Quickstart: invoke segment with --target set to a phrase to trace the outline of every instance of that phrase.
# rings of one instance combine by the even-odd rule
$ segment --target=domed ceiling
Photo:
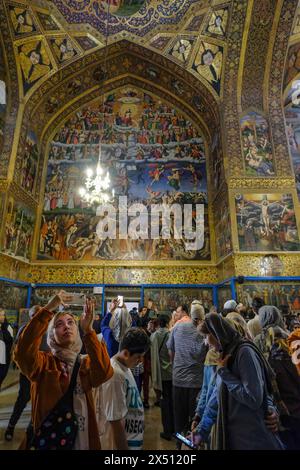
[[[52,4],[56,6],[58,10],[69,23],[81,24],[86,23],[104,34],[106,30],[106,23],[108,18],[109,32],[110,35],[122,32],[132,33],[141,37],[152,31],[160,26],[178,25],[185,16],[190,14],[189,9],[193,4],[197,4],[197,7],[206,7],[209,2],[205,1],[191,0],[163,0],[165,1],[151,0],[82,0],[77,1],[71,0],[52,0]]]
[[[196,77],[211,92],[215,99],[222,97],[222,81],[226,48],[226,36],[230,13],[231,1],[209,0],[53,0],[32,0],[32,2],[4,0],[5,11],[8,21],[18,67],[20,95],[28,99],[37,87],[57,71],[104,46],[107,40],[109,45],[125,39],[154,51],[179,65]]]

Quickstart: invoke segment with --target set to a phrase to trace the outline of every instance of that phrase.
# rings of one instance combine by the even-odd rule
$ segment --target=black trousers
[[[186,434],[189,429],[190,424],[191,420],[195,413],[196,404],[196,400],[200,390],[200,388],[192,388],[178,387],[174,386],[173,389],[174,416],[174,422],[175,432]]]
[[[173,398],[172,381],[162,381],[162,394],[160,406],[161,406],[161,414],[163,429],[164,433],[170,435],[174,434],[174,429],[173,406]]]
[[[19,383],[19,390],[17,399],[14,406],[12,414],[9,421],[9,426],[14,427],[17,423],[21,415],[27,404],[30,400],[30,382],[27,378],[26,376],[21,373],[20,372]]]
[[[10,362],[6,363],[8,364],[0,364],[0,389],[1,387],[1,386],[8,373]]]

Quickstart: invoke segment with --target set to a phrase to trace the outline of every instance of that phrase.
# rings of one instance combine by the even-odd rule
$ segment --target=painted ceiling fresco
[[[112,35],[123,31],[132,32],[140,36],[143,36],[155,28],[160,25],[169,25],[178,24],[183,18],[192,4],[199,3],[199,0],[168,0],[162,1],[145,0],[108,0],[104,1],[84,0],[52,0],[53,3],[69,23],[89,24],[96,29],[104,34],[106,29],[107,14],[109,25],[109,34]],[[202,7],[206,3],[202,1]]]
[[[198,78],[213,94],[217,98],[222,96],[222,75],[226,44],[226,35],[230,11],[230,2],[226,0],[145,0],[50,0],[34,0],[30,2],[5,0],[4,2],[18,65],[20,93],[27,98],[51,75],[68,64],[93,51],[104,47],[106,32],[109,44],[125,39],[140,44],[157,52],[183,67]]]

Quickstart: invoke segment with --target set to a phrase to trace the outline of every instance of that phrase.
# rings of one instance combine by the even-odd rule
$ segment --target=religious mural
[[[240,124],[241,128],[242,148],[246,175],[255,177],[260,176],[262,177],[275,175],[274,162],[271,143],[269,126],[267,120],[261,115],[256,112],[250,112],[241,118]]]
[[[184,63],[187,62],[188,59],[192,50],[193,42],[194,44],[194,39],[184,38],[182,38],[177,40],[170,50],[169,53],[172,57]]]
[[[76,40],[84,51],[87,51],[98,46],[98,43],[88,36],[76,36]]]
[[[206,166],[203,140],[190,121],[175,109],[148,94],[132,88],[126,88],[106,96],[104,103],[99,100],[75,113],[58,131],[50,146],[46,185],[39,248],[39,259],[77,260],[102,259],[139,259],[143,260],[170,259],[210,259],[209,232],[207,210],[207,189]],[[128,196],[128,203],[141,202],[148,208],[153,204],[167,203],[190,204],[205,204],[205,246],[200,250],[192,252],[185,251],[183,240],[166,240],[162,238],[155,240],[99,240],[95,231],[99,220],[93,208],[87,206],[78,193],[84,182],[85,169],[95,167],[98,158],[100,133],[102,134],[101,155],[102,165],[108,170],[116,196]],[[102,118],[104,113],[104,127]]]
[[[0,152],[1,152],[4,142],[4,134],[5,120],[7,104],[7,100],[6,79],[6,74],[3,54],[2,49],[0,46]]]
[[[215,223],[216,243],[217,257],[221,258],[227,255],[232,251],[231,232],[231,224],[230,211],[227,197],[221,198],[220,202],[216,205]]]
[[[192,67],[193,70],[207,81],[220,96],[221,86],[222,62],[223,60],[223,47],[214,44],[208,43],[201,41],[201,43],[194,60]]]
[[[61,38],[56,38],[50,39],[51,48],[54,56],[57,62],[60,64],[72,59],[78,55],[78,53],[76,49],[71,40],[67,37],[59,37]]]
[[[221,37],[226,35],[226,31],[228,19],[229,10],[228,7],[222,9],[216,10],[212,13],[209,19],[208,24],[204,32],[208,35],[215,35]]]
[[[99,10],[108,11],[113,15],[122,16],[129,16],[133,15],[139,11],[146,2],[146,0],[101,0],[99,3]]]
[[[161,51],[165,48],[171,39],[173,37],[169,36],[157,36],[151,43],[150,41],[150,46]]]
[[[24,95],[29,91],[31,87],[52,70],[52,65],[44,44],[42,40],[33,40],[22,45],[18,46],[17,50],[18,56],[18,60],[22,75],[23,89]]]
[[[217,291],[218,303],[218,312],[221,312],[225,303],[225,302],[232,298],[232,294],[230,285],[224,285],[219,287],[218,287]]]
[[[289,48],[288,55],[286,63],[286,68],[284,78],[284,90],[290,82],[299,74],[300,70],[300,43],[293,45]]]
[[[218,191],[224,179],[224,170],[223,159],[222,146],[221,137],[219,133],[220,132],[216,132],[213,138],[211,149],[212,168],[213,178],[213,186],[215,191]]]
[[[33,33],[37,31],[37,29],[34,23],[32,16],[28,10],[20,5],[20,7],[10,5],[9,8],[11,22],[15,36],[22,36],[26,34]]]
[[[56,21],[50,14],[39,12],[37,11],[36,13],[41,24],[44,30],[48,32],[51,31],[58,31],[61,29],[60,28],[56,22]]]
[[[38,159],[39,155],[37,143],[37,137],[33,131],[29,131],[26,138],[25,145],[24,154],[22,159],[22,163],[20,175],[21,179],[20,182],[22,187],[28,192],[33,193],[34,189],[37,170]]]
[[[79,286],[71,287],[66,286],[60,287],[53,287],[47,286],[45,287],[37,287],[32,290],[31,302],[31,306],[36,305],[46,305],[51,298],[55,295],[58,294],[61,289],[69,293],[74,293],[83,294],[95,300],[95,312],[99,314],[102,310],[102,294],[94,294],[93,287],[83,287]],[[72,305],[71,308],[73,313],[79,317],[82,313],[82,307],[80,306]]]
[[[204,288],[200,287],[198,288],[144,288],[144,305],[147,305],[149,299],[153,300],[159,312],[165,312],[172,313],[178,306],[183,304],[189,307],[193,300],[201,300],[207,314],[213,304],[213,288]]]
[[[9,322],[12,324],[17,323],[19,314],[19,310],[26,306],[27,296],[28,291],[27,287],[18,286],[14,284],[8,282],[0,281],[0,304],[1,308],[4,308]]]
[[[299,238],[292,195],[290,194],[240,194],[235,196],[236,208],[236,214],[238,231],[239,247],[240,251],[298,251],[300,248]]]
[[[195,31],[199,32],[200,28],[201,25],[204,17],[204,15],[200,15],[196,16],[193,16],[192,20],[190,22],[186,28],[187,31]]]
[[[299,97],[300,83],[298,80],[298,86],[294,90],[292,89],[288,98],[289,104],[285,107],[286,130],[288,141],[291,158],[295,176],[295,181],[299,202],[300,200],[300,102]],[[295,94],[294,99],[291,95]]]
[[[254,297],[259,297],[263,299],[266,305],[273,305],[280,307],[284,305],[289,307],[291,311],[300,313],[300,283],[291,283],[285,284],[278,282],[271,283],[267,282],[262,282],[260,283],[249,283],[235,286],[237,287],[238,300],[246,306],[251,308]]]
[[[108,27],[109,35],[113,35],[124,30],[143,38],[150,30],[166,28],[166,25],[176,25],[184,18],[190,7],[199,0],[166,0],[163,2],[154,2],[147,0],[103,0],[99,1],[89,0],[73,1],[75,0],[52,0],[52,2],[58,9],[68,23],[74,24],[89,24],[105,35],[108,21]],[[108,15],[105,14],[109,11]]]
[[[8,254],[25,260],[29,260],[31,251],[35,218],[33,212],[27,208],[22,204],[17,202],[12,205],[12,202],[10,202],[5,225],[5,233],[3,251]]]

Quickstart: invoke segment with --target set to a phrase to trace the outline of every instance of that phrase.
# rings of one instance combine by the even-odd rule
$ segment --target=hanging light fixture
[[[99,150],[97,166],[95,171],[89,167],[86,171],[85,187],[81,187],[79,190],[79,194],[84,201],[91,205],[98,205],[109,202],[113,202],[115,194],[114,189],[110,189],[111,182],[109,172],[104,175],[105,172],[101,165],[101,149],[102,139],[104,132],[104,121],[105,117],[104,100],[104,93],[102,89],[102,119],[100,129]],[[108,28],[109,4],[108,5],[106,24],[104,69],[102,77],[103,79],[103,84],[107,74],[107,64],[108,42]]]

